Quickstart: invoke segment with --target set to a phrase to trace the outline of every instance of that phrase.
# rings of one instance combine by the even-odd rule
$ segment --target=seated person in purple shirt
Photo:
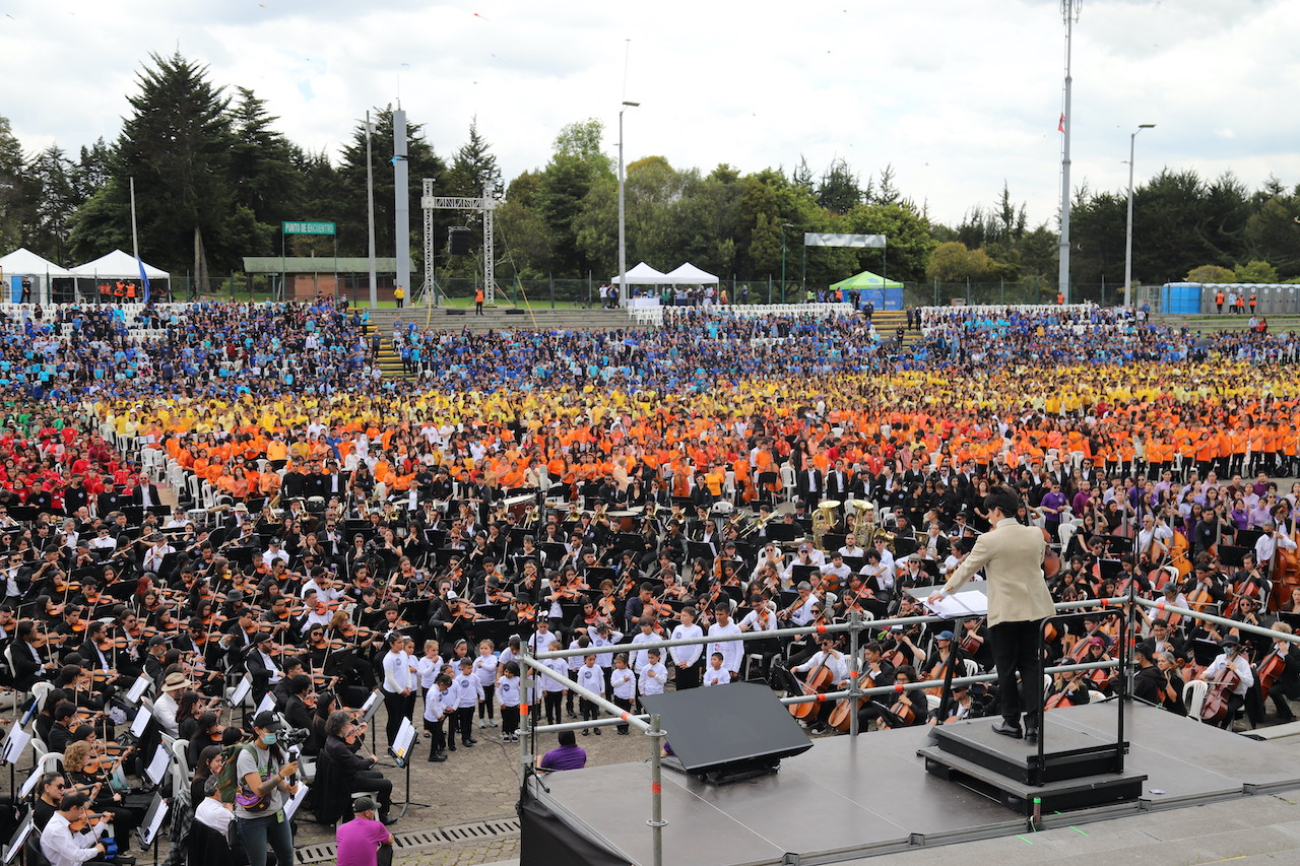
[[[587,756],[585,750],[577,746],[575,732],[571,731],[561,731],[558,735],[558,747],[537,758],[537,768],[543,770],[564,770],[581,769],[585,767]]]
[[[377,804],[370,796],[361,796],[353,802],[354,820],[339,824],[336,833],[336,847],[337,866],[388,866],[392,861],[392,846],[394,838],[387,828],[376,816]]]

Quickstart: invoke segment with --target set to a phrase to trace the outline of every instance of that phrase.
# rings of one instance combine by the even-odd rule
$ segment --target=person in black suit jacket
[[[823,498],[824,480],[820,471],[815,465],[808,463],[796,474],[796,489],[798,498],[814,506]]]
[[[271,679],[280,673],[272,661],[268,663],[269,654],[274,644],[274,636],[267,631],[258,635],[254,646],[244,654],[244,666],[252,681],[252,690],[254,706],[258,706],[270,689]]]
[[[141,479],[141,483],[133,491],[131,497],[131,503],[139,507],[148,508],[164,504],[161,500],[157,486],[146,479]]]
[[[825,476],[825,497],[843,502],[847,498],[853,483],[852,477],[847,471],[843,460],[836,460],[832,470]]]
[[[21,620],[15,628],[15,639],[11,649],[14,688],[19,691],[29,691],[36,682],[50,679],[55,668],[55,663],[48,660],[38,647],[32,645],[38,636],[36,624],[30,620]]]

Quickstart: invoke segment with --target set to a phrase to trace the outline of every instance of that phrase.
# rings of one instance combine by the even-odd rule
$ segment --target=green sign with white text
[[[333,236],[336,232],[336,224],[331,222],[285,221],[282,225],[283,234],[316,235]]]

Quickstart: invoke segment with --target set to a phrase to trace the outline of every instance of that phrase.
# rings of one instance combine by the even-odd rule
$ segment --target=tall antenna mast
[[[1061,0],[1061,9],[1066,28],[1066,57],[1064,87],[1064,103],[1061,128],[1063,132],[1062,193],[1060,225],[1058,290],[1066,304],[1070,303],[1070,271],[1069,267],[1070,245],[1070,142],[1073,120],[1071,113],[1071,94],[1072,88],[1071,55],[1072,24],[1078,20],[1082,0]]]

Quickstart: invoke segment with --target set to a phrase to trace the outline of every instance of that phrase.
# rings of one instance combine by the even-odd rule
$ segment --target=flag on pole
[[[150,284],[142,260],[137,254],[136,258],[143,289],[142,295],[143,299],[143,303],[148,304],[150,300]]]
[[[1065,133],[1065,126],[1066,116],[1063,111],[1060,115],[1060,119],[1058,125],[1058,132]]]

